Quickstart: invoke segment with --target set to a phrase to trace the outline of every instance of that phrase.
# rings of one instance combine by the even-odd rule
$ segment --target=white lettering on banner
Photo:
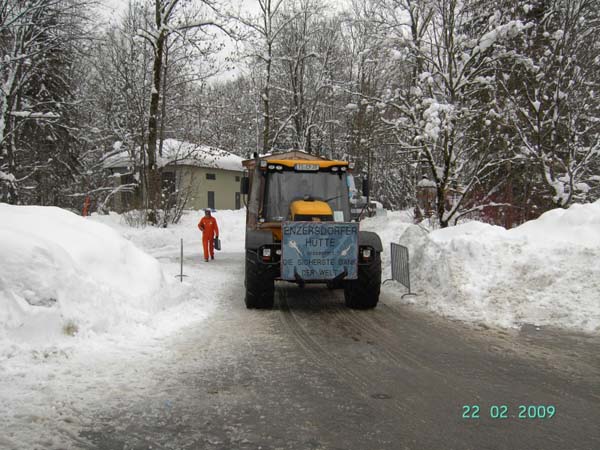
[[[285,222],[283,226],[281,277],[286,280],[294,280],[299,276],[306,280],[330,280],[344,273],[346,279],[356,279],[357,275],[358,247],[358,223],[337,223]]]

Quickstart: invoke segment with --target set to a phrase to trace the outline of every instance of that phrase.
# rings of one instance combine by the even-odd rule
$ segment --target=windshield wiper
[[[334,200],[335,200],[344,196],[344,194],[341,194],[324,200],[322,201],[327,202]]]

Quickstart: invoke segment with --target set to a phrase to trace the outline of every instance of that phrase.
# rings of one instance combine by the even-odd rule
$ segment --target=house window
[[[235,176],[235,180],[236,182],[240,182],[240,176]]]
[[[213,209],[215,209],[215,192],[213,191],[208,191],[208,208]]]
[[[216,174],[212,173],[207,173],[206,175],[206,179],[209,180],[216,180]]]

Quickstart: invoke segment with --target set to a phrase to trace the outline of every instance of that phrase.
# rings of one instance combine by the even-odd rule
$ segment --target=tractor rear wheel
[[[274,301],[274,280],[270,266],[259,261],[256,251],[246,250],[245,271],[245,286],[246,290],[245,299],[245,304],[248,309],[268,309],[273,307]]]
[[[354,280],[345,281],[344,291],[345,303],[347,307],[354,309],[370,309],[375,308],[379,300],[381,281],[381,256],[379,252],[375,252],[374,259],[369,265],[358,265],[358,278]]]

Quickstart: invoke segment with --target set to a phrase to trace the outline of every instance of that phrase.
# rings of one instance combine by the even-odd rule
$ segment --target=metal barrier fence
[[[395,243],[391,243],[391,270],[392,278],[384,281],[384,283],[393,280],[398,282],[405,286],[409,292],[401,296],[403,297],[409,295],[418,295],[412,292],[411,293],[409,260],[409,251],[407,247]]]

